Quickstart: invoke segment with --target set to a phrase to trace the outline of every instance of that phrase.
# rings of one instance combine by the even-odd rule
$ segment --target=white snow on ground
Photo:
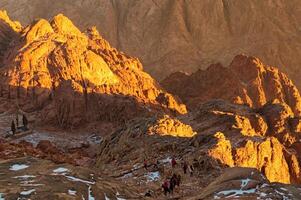
[[[25,169],[29,167],[28,165],[22,164],[15,164],[13,165],[8,169],[12,171],[17,171]]]
[[[19,194],[24,195],[29,195],[34,192],[35,192],[35,189],[32,189],[27,191],[23,191]]]
[[[142,167],[142,166],[140,163],[136,163],[133,167],[132,171],[133,170],[136,170]]]
[[[68,169],[63,167],[59,167],[59,168],[53,170],[54,173],[62,173],[70,171]]]
[[[241,182],[241,188],[243,188],[248,185],[248,184],[251,179],[247,178],[248,179],[242,179]]]
[[[246,179],[242,179],[241,182],[241,187],[240,189],[236,189],[221,191],[216,194],[217,195],[213,197],[216,199],[219,199],[219,196],[222,195],[226,196],[226,198],[233,197],[237,197],[239,195],[255,193],[256,191],[256,189],[253,189],[243,190],[244,187],[248,185],[249,181],[250,181],[252,180],[248,178]]]
[[[160,178],[160,174],[157,170],[156,172],[149,172],[146,174],[145,175],[146,179],[147,177],[147,182],[158,181]]]
[[[160,159],[160,163],[166,164],[164,163],[170,163],[172,159],[169,157],[166,158],[161,160]]]
[[[107,197],[105,193],[104,196],[105,194],[105,200],[109,200],[111,199]]]
[[[75,177],[67,175],[63,175],[68,179],[72,181],[79,182],[80,182],[91,185],[91,184],[95,184],[95,182],[85,180]]]
[[[95,200],[95,199],[92,194],[92,190],[90,185],[89,184],[88,191],[88,200]]]
[[[25,179],[34,178],[37,176],[29,175],[24,175],[20,176],[16,176],[12,178],[21,179]]]
[[[285,200],[290,200],[290,198],[286,196],[286,194],[281,192],[276,189],[275,192],[282,196],[282,199]]]
[[[68,192],[69,195],[71,195],[75,196],[77,192],[74,190],[69,189]]]
[[[119,200],[127,200],[125,199],[120,197],[119,198],[120,194],[117,190],[116,195],[116,199]]]
[[[0,193],[0,200],[5,200],[3,196],[3,193]]]
[[[222,195],[220,194],[227,196],[227,198],[232,197],[236,197],[238,195],[248,194],[255,193],[255,189],[243,190],[239,189],[239,190],[232,189],[234,190],[228,190],[222,191],[217,193],[217,195]],[[229,195],[231,196],[228,196]]]
[[[265,193],[261,192],[260,195],[260,197],[266,197],[268,195]]]

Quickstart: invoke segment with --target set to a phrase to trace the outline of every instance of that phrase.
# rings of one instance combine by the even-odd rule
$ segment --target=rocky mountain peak
[[[200,70],[188,76],[183,74],[171,75],[162,81],[162,85],[170,92],[178,96],[192,109],[196,107],[200,102],[204,102],[213,99],[222,99],[241,104],[247,104],[254,108],[258,108],[264,105],[268,102],[277,99],[281,102],[289,105],[296,116],[300,116],[301,106],[301,100],[299,91],[290,79],[286,75],[276,68],[263,64],[260,59],[251,56],[239,55],[238,54],[227,68],[219,64],[209,66],[207,70]]]
[[[129,56],[111,47],[107,41],[102,38],[95,27],[90,29],[85,33],[81,33],[77,27],[64,15],[59,14],[50,22],[44,19],[40,19],[23,29],[20,36],[14,40],[15,47],[7,49],[6,53],[5,66],[1,69],[2,91],[2,96],[15,99],[23,99],[24,106],[33,110],[37,107],[48,108],[43,115],[50,120],[57,120],[58,112],[47,110],[50,108],[56,109],[59,103],[68,110],[68,120],[64,119],[65,123],[69,124],[74,120],[82,121],[87,116],[83,110],[87,109],[96,105],[101,106],[100,102],[106,102],[98,98],[112,99],[107,102],[119,99],[125,99],[130,98],[133,105],[146,111],[140,113],[147,113],[152,112],[145,107],[152,107],[155,109],[161,108],[177,113],[186,113],[185,106],[180,103],[171,95],[166,93],[156,82],[152,77],[143,71],[142,65],[138,59]],[[100,118],[99,114],[92,113],[90,117],[94,118]],[[122,114],[125,118],[128,114]],[[121,104],[126,103],[121,100]],[[123,109],[126,105],[122,105]]]

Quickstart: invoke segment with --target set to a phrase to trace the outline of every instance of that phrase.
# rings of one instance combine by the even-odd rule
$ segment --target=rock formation
[[[53,18],[51,22],[43,19],[38,20],[17,32],[13,22],[5,15],[0,20],[7,24],[10,31],[14,31],[15,35],[20,35],[12,39],[14,45],[6,49],[1,70],[1,96],[15,101],[16,105],[29,112],[43,109],[39,117],[43,122],[49,121],[64,127],[77,126],[87,121],[104,120],[124,123],[124,120],[140,115],[162,110],[168,110],[172,113],[186,113],[186,108],[161,88],[151,76],[144,72],[140,61],[121,52],[110,46],[108,42],[101,37],[94,26],[83,33],[65,16],[59,14]]]
[[[288,1],[282,0],[266,1],[256,0],[242,1],[220,0],[207,1],[167,0],[138,1],[126,0],[119,1],[113,0],[75,0],[71,3],[67,0],[54,1],[50,0],[1,0],[0,7],[8,10],[15,19],[22,20],[22,23],[28,23],[37,18],[50,19],[58,13],[63,13],[74,21],[80,28],[84,29],[95,24],[104,36],[112,44],[122,50],[141,59],[147,71],[160,80],[173,72],[180,71],[193,72],[200,68],[204,69],[212,63],[221,62],[226,67],[235,55],[243,53],[261,58],[264,62],[278,67],[287,74],[301,89],[300,70],[301,61],[300,56],[300,32],[301,4],[299,0],[292,0]]]
[[[232,104],[226,101],[220,100],[206,102],[186,116],[173,120],[165,116],[164,117],[140,119],[128,124],[126,128],[119,130],[104,140],[101,144],[97,161],[98,166],[118,160],[118,163],[127,163],[131,160],[142,162],[145,157],[151,160],[160,158],[163,154],[182,158],[193,162],[196,168],[202,173],[219,168],[238,166],[255,168],[267,176],[268,179],[273,182],[292,183],[299,183],[300,171],[300,161],[298,143],[300,137],[298,132],[294,132],[295,128],[290,127],[290,121],[295,120],[292,113],[286,116],[282,110],[277,108],[283,104],[268,104],[260,109],[253,109],[246,105]],[[189,134],[184,138],[179,137],[182,133],[184,127],[187,133],[191,133],[191,129],[195,134]],[[169,128],[170,124],[176,124],[175,128]],[[266,113],[261,110],[270,110],[272,113]],[[149,130],[153,130],[151,135]],[[278,110],[276,113],[272,110]],[[274,131],[275,128],[280,131]]]
[[[190,75],[178,72],[171,75],[162,81],[162,86],[172,93],[179,96],[188,106],[189,108],[194,109],[201,102],[205,102],[212,99],[224,99],[239,104],[246,104],[254,108],[258,108],[264,105],[268,102],[277,99],[282,103],[287,104],[292,110],[295,115],[299,116],[301,112],[301,98],[298,90],[291,80],[283,73],[276,68],[264,65],[258,58],[241,55],[237,55],[233,60],[227,69],[220,64],[211,65],[205,70],[200,70]]]

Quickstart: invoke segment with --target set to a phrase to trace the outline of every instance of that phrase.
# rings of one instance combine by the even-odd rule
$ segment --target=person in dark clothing
[[[173,169],[175,167],[177,163],[175,159],[176,158],[172,158],[171,163]]]
[[[22,119],[23,125],[25,129],[28,129],[28,122],[27,118],[23,113]]]
[[[174,177],[173,176],[170,180],[169,189],[169,190],[172,195],[175,187],[175,183],[176,181]]]
[[[162,185],[162,187],[164,191],[164,194],[166,197],[167,193],[170,193],[170,182],[167,180],[166,179]]]
[[[185,160],[183,164],[183,169],[185,175],[187,173],[188,165],[186,161]]]
[[[181,175],[179,173],[176,177],[176,186],[178,186],[179,187],[181,183]]]
[[[16,127],[14,121],[12,119],[11,126],[11,130],[14,136],[16,133]]]
[[[193,172],[194,170],[193,165],[190,165],[189,168],[190,176],[193,176]]]
[[[144,167],[147,171],[148,165],[147,164],[147,160],[145,158],[144,161]]]

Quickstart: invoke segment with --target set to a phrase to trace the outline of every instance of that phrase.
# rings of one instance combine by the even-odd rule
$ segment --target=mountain
[[[141,58],[147,72],[161,80],[171,73],[178,71],[193,72],[200,68],[204,69],[212,63],[220,62],[226,67],[235,55],[242,54],[253,55],[262,59],[264,63],[279,67],[284,72],[293,80],[299,89],[301,88],[301,81],[299,77],[301,61],[300,57],[301,31],[300,25],[301,11],[301,4],[299,0],[288,1],[284,0],[267,1],[255,0],[244,1],[216,0],[195,1],[187,0],[164,0],[141,1],[125,0],[121,1],[115,0],[75,0],[71,2],[67,0],[56,1],[46,0],[1,0],[0,8],[8,10],[11,16],[16,19],[22,20],[22,23],[30,23],[33,19],[40,18],[50,19],[58,13],[63,13],[74,21],[82,30],[95,24],[110,43],[129,54]]]
[[[153,78],[143,71],[142,65],[138,59],[118,51],[102,38],[94,26],[83,33],[66,17],[60,14],[56,16],[49,22],[44,19],[37,20],[27,26],[16,30],[14,22],[10,21],[5,12],[1,12],[0,22],[4,24],[0,30],[3,34],[0,39],[6,42],[2,54],[0,75],[1,85],[1,96],[14,102],[16,106],[28,113],[38,111],[40,123],[50,123],[65,127],[81,126],[87,122],[99,120],[115,123],[123,123],[126,119],[141,115],[168,110],[173,113],[186,113],[186,108],[169,94],[165,92]]]
[[[150,195],[152,199],[166,199],[161,190],[161,184],[174,174],[181,175],[181,183],[176,188],[172,197],[176,199],[210,199],[214,198],[257,199],[299,199],[301,158],[300,135],[301,131],[300,104],[300,95],[297,88],[285,73],[274,67],[267,66],[256,57],[241,55],[236,56],[227,68],[215,63],[205,70],[199,70],[190,75],[180,72],[172,74],[161,82],[169,93],[145,71],[139,59],[128,55],[112,47],[99,33],[95,27],[88,28],[85,32],[80,31],[69,18],[60,13],[50,20],[38,19],[24,27],[18,22],[10,20],[5,11],[0,11],[0,129],[0,177],[3,182],[0,192],[0,198],[62,199],[143,199]],[[20,123],[20,115],[28,116],[29,130]],[[182,168],[184,161],[195,170],[185,174]],[[177,165],[172,168],[171,159],[176,158]],[[17,134],[7,135],[12,131],[17,125]],[[173,2],[167,1],[172,9]]]
[[[258,108],[276,99],[283,103],[287,104],[291,108],[295,115],[300,116],[301,108],[301,101],[300,94],[297,88],[287,76],[277,68],[264,65],[261,60],[255,57],[242,55],[237,55],[232,61],[228,67],[223,67],[220,63],[211,65],[205,70],[199,70],[189,75],[179,72],[175,72],[161,82],[162,86],[172,93],[179,96],[188,106],[192,110],[197,107],[200,103],[213,99],[222,99],[230,101],[237,104],[245,104],[254,108]]]

